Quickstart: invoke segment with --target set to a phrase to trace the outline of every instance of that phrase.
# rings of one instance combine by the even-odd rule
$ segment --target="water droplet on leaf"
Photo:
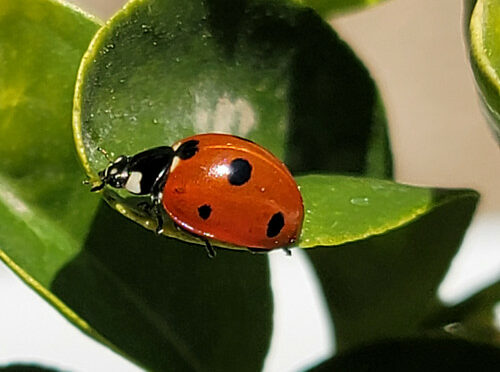
[[[350,203],[357,206],[365,206],[369,205],[369,198],[367,197],[353,197],[355,198],[351,198]]]

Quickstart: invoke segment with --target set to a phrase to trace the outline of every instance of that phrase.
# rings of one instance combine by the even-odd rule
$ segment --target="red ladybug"
[[[133,156],[120,156],[99,173],[101,184],[91,189],[97,191],[108,185],[117,188],[123,188],[136,195],[151,195],[151,208],[158,220],[157,232],[161,234],[163,225],[162,210],[163,208],[178,226],[204,240],[210,248],[207,238],[240,246],[266,250],[290,245],[296,241],[300,232],[304,213],[302,197],[291,174],[284,164],[268,151],[251,141],[235,136],[223,134],[200,134],[181,140],[171,147],[163,146],[144,151]]]

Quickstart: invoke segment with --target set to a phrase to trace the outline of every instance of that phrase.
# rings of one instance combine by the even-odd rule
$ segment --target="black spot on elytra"
[[[230,169],[228,177],[228,181],[229,181],[231,185],[240,186],[246,183],[250,179],[251,175],[252,167],[246,159],[238,158],[233,160],[230,164]]]
[[[197,153],[199,149],[198,147],[199,141],[197,140],[190,140],[181,144],[177,150],[176,149],[175,155],[179,157],[183,160],[186,160],[192,157]]]
[[[266,235],[270,238],[274,237],[278,235],[282,229],[284,225],[284,218],[282,213],[280,212],[276,212],[271,218],[268,223]]]
[[[209,218],[211,214],[212,210],[212,208],[207,204],[203,205],[198,208],[198,213],[201,218],[205,220]]]

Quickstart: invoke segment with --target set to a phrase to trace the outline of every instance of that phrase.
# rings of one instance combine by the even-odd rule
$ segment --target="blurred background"
[[[482,194],[481,204],[458,255],[454,260],[439,292],[441,299],[448,303],[456,303],[479,289],[500,278],[500,150],[481,112],[463,38],[462,0],[392,0],[370,9],[333,18],[330,23],[355,51],[371,72],[381,91],[387,109],[395,166],[396,180],[419,185],[474,188]],[[0,290],[3,300],[0,309],[0,364],[28,361],[73,371],[138,371],[138,368],[81,333],[27,287],[0,263]],[[326,309],[310,268],[299,252],[292,261],[278,251],[270,255],[275,296],[275,331],[265,367],[266,371],[297,371],[329,355],[336,348],[330,339],[335,327],[327,320]],[[106,21],[126,0],[71,0],[83,9]],[[500,329],[500,298],[497,310],[498,325]]]

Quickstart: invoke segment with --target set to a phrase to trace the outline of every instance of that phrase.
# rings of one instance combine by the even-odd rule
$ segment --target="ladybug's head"
[[[98,173],[101,181],[101,184],[92,188],[91,191],[97,191],[102,189],[105,185],[109,185],[115,188],[124,188],[128,180],[130,175],[129,170],[129,157],[125,156],[120,156],[112,162],[103,170]]]

